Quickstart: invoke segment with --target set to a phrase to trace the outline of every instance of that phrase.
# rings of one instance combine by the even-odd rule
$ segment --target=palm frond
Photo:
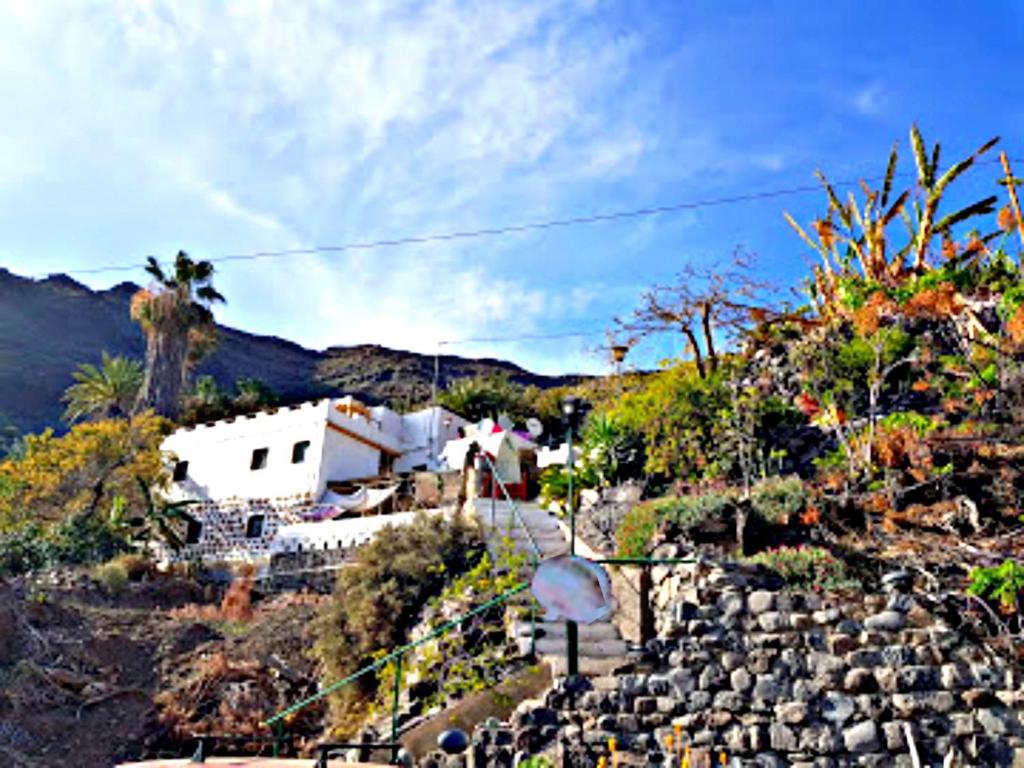
[[[175,280],[178,285],[191,285],[193,278],[193,262],[186,252],[179,250],[175,258]]]
[[[194,282],[199,283],[204,283],[211,279],[215,271],[213,264],[208,261],[205,260],[194,263],[192,270],[192,277]]]
[[[837,212],[842,223],[848,228],[851,226],[850,215],[838,197],[834,189],[825,176],[820,170],[816,170],[816,175],[822,184],[825,190],[831,205]]]
[[[814,250],[821,251],[821,246],[815,243],[806,232],[787,211],[783,211],[783,215],[790,225],[807,245]]]
[[[971,204],[953,213],[944,216],[934,227],[934,231],[938,234],[942,234],[946,232],[951,228],[964,221],[977,215],[991,214],[994,210],[998,199],[995,195],[989,197]]]
[[[916,123],[911,126],[910,133],[911,143],[918,175],[919,184],[926,189],[930,189],[931,185],[929,173],[929,161],[926,153],[924,141]]]
[[[904,210],[904,206],[909,195],[909,190],[905,190],[880,219],[880,222],[883,227],[888,225],[894,218]]]
[[[166,276],[160,264],[154,256],[149,255],[144,270],[156,280],[162,284],[166,284]]]
[[[226,303],[226,298],[211,285],[203,285],[197,289],[196,294],[197,298],[209,304],[218,303]]]
[[[984,154],[996,145],[1000,141],[1001,137],[996,136],[986,142],[975,152],[975,156],[979,157]]]
[[[930,162],[929,173],[930,184],[934,184],[936,176],[937,175],[940,161],[941,150],[940,143],[936,142],[933,148]]]
[[[880,201],[880,207],[885,207],[888,203],[889,197],[891,192],[897,164],[898,156],[898,142],[894,142],[889,157],[885,174]]]

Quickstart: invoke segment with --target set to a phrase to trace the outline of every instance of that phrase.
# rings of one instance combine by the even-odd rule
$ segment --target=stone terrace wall
[[[1003,663],[930,614],[899,579],[888,585],[887,594],[826,597],[778,592],[753,573],[728,565],[698,565],[685,569],[657,569],[654,576],[659,638],[650,642],[631,672],[590,680],[561,680],[542,703],[524,703],[513,718],[511,744],[485,764],[510,766],[513,756],[548,749],[562,766],[594,766],[612,737],[617,741],[619,765],[672,765],[665,738],[676,731],[694,750],[713,752],[715,766],[723,750],[730,766],[788,766],[831,768],[841,766],[912,766],[903,727],[909,726],[923,766],[939,766],[952,746],[960,753],[960,766],[1024,766],[1024,692],[1020,672]]]

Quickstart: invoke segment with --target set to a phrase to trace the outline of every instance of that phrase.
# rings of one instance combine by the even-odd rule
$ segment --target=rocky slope
[[[102,351],[141,359],[146,344],[139,328],[129,318],[129,301],[138,286],[127,282],[96,292],[64,275],[54,275],[42,280],[25,279],[0,268],[0,429],[11,425],[19,431],[35,431],[60,424],[62,392],[72,383],[71,373],[80,362],[98,362]],[[374,402],[388,401],[399,407],[424,401],[429,396],[434,368],[433,356],[369,345],[329,348],[321,353],[273,336],[262,336],[220,326],[220,344],[197,372],[214,376],[222,387],[229,389],[239,377],[255,377],[264,381],[287,402],[329,393],[352,393]],[[453,379],[502,371],[517,383],[548,387],[576,379],[535,375],[507,361],[488,359],[475,360],[446,355],[441,358],[440,385]]]
[[[308,629],[316,611],[315,596],[280,596],[263,601],[243,619],[224,619],[216,599],[191,581],[157,574],[108,592],[83,573],[69,571],[0,584],[0,760],[13,768],[113,765],[125,760],[188,755],[196,748],[195,734],[230,733],[240,740],[216,742],[219,754],[257,751],[272,736],[259,725],[264,718],[316,690],[317,672],[308,654]],[[323,707],[309,709],[291,729],[297,747],[322,732]]]

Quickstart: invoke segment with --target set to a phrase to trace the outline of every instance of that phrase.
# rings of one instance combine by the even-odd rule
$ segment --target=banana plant
[[[943,197],[949,187],[997,143],[998,138],[993,138],[968,157],[955,163],[940,175],[939,168],[941,149],[937,142],[928,153],[918,127],[913,125],[910,132],[917,177],[916,189],[907,188],[897,194],[894,188],[898,158],[898,145],[894,144],[890,152],[881,188],[876,189],[861,181],[862,204],[852,190],[844,201],[821,171],[816,172],[828,199],[829,207],[825,216],[813,222],[814,237],[785,211],[784,217],[805,243],[820,255],[822,264],[813,271],[819,309],[834,309],[842,278],[855,275],[870,284],[891,285],[908,275],[907,262],[912,255],[912,270],[919,273],[926,270],[929,243],[937,236],[949,238],[952,228],[979,215],[993,213],[998,198],[991,196],[976,201],[936,220]],[[896,247],[887,230],[899,217],[907,228],[907,240]]]
[[[126,533],[133,542],[140,543],[158,538],[175,551],[179,551],[184,545],[182,537],[175,528],[177,523],[189,524],[195,520],[184,510],[198,502],[194,500],[171,502],[155,500],[149,487],[142,478],[135,477],[146,504],[146,512],[141,515],[129,516],[125,499],[121,496],[115,497],[111,507],[110,520],[113,527]]]

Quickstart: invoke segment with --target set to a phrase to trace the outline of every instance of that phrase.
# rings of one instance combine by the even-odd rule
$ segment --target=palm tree
[[[92,364],[80,364],[72,376],[76,383],[66,390],[62,400],[68,404],[63,419],[70,424],[84,418],[116,418],[130,415],[137,398],[143,378],[142,365],[137,361],[118,356],[110,356],[104,350],[99,367]]]
[[[232,404],[235,411],[242,413],[249,413],[277,403],[278,397],[269,386],[259,379],[242,377],[238,379],[235,384],[236,394]]]
[[[181,423],[188,425],[221,418],[229,414],[231,405],[228,394],[220,388],[213,376],[205,375],[196,378],[192,390],[183,397],[180,418]]]
[[[132,318],[139,322],[146,334],[147,346],[144,377],[137,404],[138,409],[152,408],[156,413],[173,419],[177,417],[180,405],[180,397],[189,369],[211,350],[215,340],[215,327],[211,306],[226,299],[211,285],[215,267],[208,261],[193,261],[184,251],[179,251],[175,259],[173,274],[166,274],[153,256],[148,257],[146,271],[156,280],[149,288],[140,290],[133,297],[131,307]]]

